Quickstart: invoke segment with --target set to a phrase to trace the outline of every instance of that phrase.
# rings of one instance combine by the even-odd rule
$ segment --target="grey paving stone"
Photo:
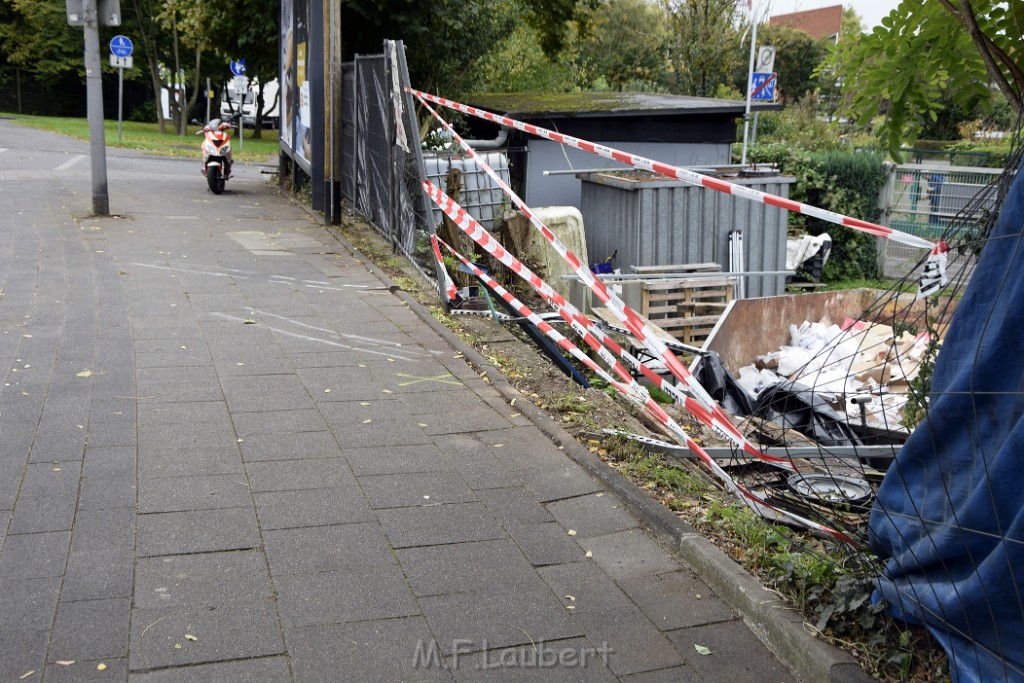
[[[259,546],[260,542],[255,514],[251,508],[235,508],[231,509],[139,515],[137,523],[138,534],[137,557],[246,549]]]
[[[219,384],[219,378],[216,368],[211,365],[206,366],[181,368],[140,368],[135,371],[136,386],[141,395],[149,395],[149,387],[166,385],[179,383],[184,384]],[[183,344],[194,345],[201,337],[184,341],[175,339],[165,343],[169,343],[176,346]],[[149,340],[138,340],[135,344],[140,345]]]
[[[71,665],[53,663],[46,665],[46,683],[126,683],[129,679],[127,658],[105,658],[101,661],[76,660]],[[98,668],[99,664],[104,666],[103,671]]]
[[[183,449],[190,448],[195,449],[211,446],[215,447],[229,445],[237,441],[230,421],[192,423],[186,422],[140,422],[138,440],[140,449],[159,448],[166,451],[175,448]]]
[[[444,457],[433,443],[407,446],[390,446],[357,448],[345,447],[343,454],[355,474],[360,477],[378,475],[430,472],[454,472],[455,470],[451,463]]]
[[[699,680],[727,680],[739,683],[758,683],[764,681],[794,681],[794,677],[778,662],[742,621],[738,620],[672,631],[666,634],[677,647],[681,655]],[[696,643],[711,650],[711,655],[701,655],[693,648]]]
[[[458,473],[436,472],[432,473],[409,473],[360,477],[359,482],[371,505],[376,509],[421,506],[427,504],[442,504],[472,502],[478,501],[478,497],[472,492]]]
[[[100,510],[116,508],[130,508],[135,507],[137,498],[136,476],[114,476],[94,475],[82,477],[78,500],[78,510]]]
[[[556,520],[568,528],[576,529],[579,539],[597,536],[633,528],[639,526],[638,521],[624,509],[623,505],[615,496],[601,492],[596,494],[583,496],[549,503],[546,507]]]
[[[599,618],[585,619],[587,638],[601,647],[610,648],[609,668],[619,676],[640,672],[676,667],[685,663],[678,650],[639,610],[603,615]],[[735,680],[727,677],[716,680]]]
[[[225,426],[230,426],[231,422],[226,402],[220,399],[208,401],[188,401],[173,403],[154,403],[141,400],[138,405],[138,419],[141,433],[143,427],[162,425],[167,425],[173,428],[187,426],[190,430],[199,425],[211,424]]]
[[[296,370],[297,375],[309,392],[313,400],[317,402],[365,400],[367,401],[379,398],[379,388],[373,385],[372,376],[368,368],[354,365],[320,367]]]
[[[225,435],[219,438],[220,445],[203,444],[199,445],[178,444],[167,447],[150,445],[158,439],[140,446],[138,460],[138,479],[189,476],[205,476],[221,474],[243,474],[245,468],[238,445],[233,438]]]
[[[132,673],[128,679],[130,683],[280,683],[290,680],[290,676],[287,658],[278,656],[255,659],[181,667],[142,673]]]
[[[358,567],[327,572],[275,575],[279,609],[284,623],[291,628],[323,624],[363,621],[395,618],[420,614],[420,608],[409,589],[397,564]]]
[[[83,476],[104,476],[108,477],[123,476],[129,476],[134,477],[136,472],[136,448],[132,446],[87,446],[82,469]]]
[[[69,556],[61,596],[65,600],[95,600],[131,597],[133,590],[133,564],[135,556],[133,548],[119,549],[95,549],[86,547],[81,550],[72,550]]]
[[[219,475],[153,478],[144,479],[139,482],[138,501],[138,513],[172,512],[247,507],[252,505],[251,493],[245,477],[231,474]]]
[[[654,624],[664,631],[736,619],[736,615],[729,606],[715,596],[709,587],[686,570],[624,579],[618,582],[623,591],[632,598]]]
[[[146,671],[160,668],[221,661],[240,660],[282,654],[285,650],[275,611],[270,601],[259,599],[215,609],[204,607],[198,609],[178,608],[132,609],[129,663],[130,671]],[[195,635],[195,641],[185,638],[186,634]]]
[[[500,648],[575,637],[583,635],[583,631],[556,597],[548,589],[535,589],[522,591],[493,589],[421,598],[420,605],[444,655],[451,655],[461,641],[465,651],[487,648]]]
[[[548,502],[603,491],[603,488],[577,465],[566,459],[564,462],[537,469],[517,470],[516,475],[523,483],[525,487],[533,492],[541,502]]]
[[[532,494],[521,487],[516,487],[478,490],[477,493],[488,509],[505,527],[512,523],[540,523],[553,521],[553,517],[536,499]]]
[[[320,404],[320,409],[331,428],[344,448],[417,445],[432,443],[425,428],[420,426],[422,420],[413,417],[404,411],[398,401],[379,401],[368,407],[360,406],[358,402],[330,403]]]
[[[474,394],[470,394],[475,402],[471,404],[462,405],[457,401],[451,405],[447,399],[449,395],[459,396],[459,392],[445,392],[447,397],[442,406],[434,406],[429,410],[424,406],[413,412],[413,416],[426,425],[423,429],[427,434],[436,435],[458,433],[473,433],[504,428],[510,425],[509,421]]]
[[[232,347],[224,348],[219,344],[214,350],[216,368],[219,375],[225,377],[242,377],[287,374],[295,371],[292,366],[286,358],[279,355],[280,351],[276,345],[260,345],[243,348],[236,348]]]
[[[357,489],[356,479],[345,461],[341,459],[305,459],[303,460],[290,460],[255,462],[247,463],[246,468],[253,492],[279,491],[324,488],[337,488]]]
[[[397,551],[398,558],[415,594],[420,597],[465,592],[483,591],[496,586],[502,589],[517,590],[542,588],[544,584],[518,548],[507,539],[413,548]]]
[[[615,682],[619,679],[607,668],[606,663],[611,653],[600,650],[584,637],[548,642],[540,642],[530,645],[488,649],[483,651],[448,657],[449,667],[457,681],[489,683],[511,682],[578,683],[583,680],[588,683]]]
[[[73,418],[70,422],[61,421],[59,425],[40,423],[36,436],[33,442],[30,457],[30,462],[38,463],[61,462],[68,462],[82,459],[84,452],[86,440],[86,433],[84,428],[80,429],[74,425],[86,425],[87,419],[83,418]]]
[[[60,579],[56,577],[34,579],[0,580],[0,612],[4,617],[0,622],[0,641],[5,642],[17,633],[41,631],[48,630],[52,625],[60,589]]]
[[[336,683],[341,678],[362,683],[440,683],[451,680],[438,651],[429,649],[434,638],[422,617],[401,618],[315,626],[291,630],[288,634],[289,652],[296,683]]]
[[[130,550],[135,547],[135,510],[111,509],[109,510],[81,511],[77,514],[72,539],[71,548],[73,552],[86,550],[101,551]]]
[[[72,602],[61,602],[58,608],[49,653],[49,661],[66,660],[98,660],[127,656],[130,606],[130,600],[126,598]]]
[[[144,396],[146,401],[151,404],[196,402],[207,403],[222,402],[225,397],[217,379],[202,381],[190,381],[180,380],[163,383],[149,382],[141,383],[135,390],[139,396]],[[177,370],[199,370],[203,372],[208,372],[211,366],[203,365],[189,368],[173,368]],[[166,370],[171,368],[157,368],[161,370]]]
[[[511,428],[513,427],[487,432],[479,437],[486,447],[494,447],[500,443],[500,447],[493,450],[494,455],[513,471],[543,469],[563,465],[568,462],[567,458],[548,437],[535,426]]]
[[[25,534],[8,534],[0,551],[0,575],[6,579],[24,579],[62,576],[64,572],[71,535],[70,531]]]
[[[139,368],[168,367],[172,368],[181,367],[203,366],[212,364],[212,357],[206,349],[198,349],[194,347],[189,347],[185,349],[140,353],[135,354],[135,365]]]
[[[295,375],[268,375],[266,376],[231,377],[221,377],[221,383],[230,409],[233,413],[307,409],[313,407],[309,393]]]
[[[447,435],[434,438],[436,445],[443,455],[461,474],[471,488],[477,491],[484,489],[518,487],[523,484],[492,452],[493,445],[488,448],[471,435]]]
[[[658,574],[677,570],[679,566],[678,562],[655,542],[642,529],[633,529],[580,540],[580,545],[593,553],[593,559],[612,578],[618,580],[653,574]]]
[[[622,677],[619,679],[623,683],[702,683],[703,679],[698,678],[695,672],[691,669],[685,666],[680,666],[665,669],[643,672]]]
[[[395,556],[378,522],[369,522],[284,530],[268,530],[263,533],[265,551],[272,571],[274,575],[303,572],[307,573],[395,563]]]
[[[447,544],[505,538],[507,535],[481,503],[465,503],[427,507],[386,509],[378,511],[378,516],[394,548]]]
[[[261,528],[265,530],[352,523],[376,520],[376,516],[363,495],[357,488],[343,487],[338,489],[316,489],[254,493],[254,498]]]
[[[41,681],[45,663],[46,650],[49,640],[49,633],[45,630],[37,631],[19,631],[3,641],[3,657],[0,657],[0,680],[21,683],[27,681],[34,683]]]
[[[248,462],[271,460],[287,460],[332,458],[341,457],[342,453],[333,435],[328,431],[280,434],[257,434],[245,438],[240,445],[244,460]]]
[[[589,618],[601,619],[608,615],[634,612],[638,609],[625,592],[621,590],[603,570],[592,561],[585,561],[539,568],[538,572],[556,596],[560,598],[565,606],[573,606],[573,616],[586,623]]]
[[[327,425],[319,411],[314,408],[304,410],[286,410],[239,414],[234,416],[235,429],[239,437],[245,439],[257,434],[286,434],[291,433],[324,431],[328,429]]]
[[[98,422],[90,419],[87,431],[87,443],[86,458],[90,450],[95,448],[135,446],[137,442],[136,426],[134,422],[122,421],[116,422],[112,421],[104,422]]]
[[[28,533],[69,530],[72,526],[77,499],[81,469],[81,461],[28,464],[23,478],[13,518],[8,533]]]
[[[586,554],[568,533],[567,529],[557,522],[527,523],[510,522],[505,524],[505,528],[522,551],[535,567],[581,561]]]
[[[256,598],[270,598],[272,594],[270,579],[264,556],[257,550],[240,551],[164,557],[140,558],[136,563],[134,606],[143,609],[178,607],[194,607],[221,606],[237,603],[243,603]]]
[[[356,366],[360,363],[365,363],[363,359],[348,351],[328,350],[296,350],[285,350],[290,363],[295,369],[310,369],[333,368],[345,366]]]

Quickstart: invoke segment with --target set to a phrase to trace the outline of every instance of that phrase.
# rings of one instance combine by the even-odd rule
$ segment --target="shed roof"
[[[639,115],[720,114],[742,115],[745,108],[745,101],[650,93],[618,92],[582,92],[578,93],[489,93],[474,95],[466,99],[477,106],[523,118],[580,117],[594,116],[607,117],[627,117]],[[764,110],[779,109],[780,105],[769,103],[753,103],[752,110]]]

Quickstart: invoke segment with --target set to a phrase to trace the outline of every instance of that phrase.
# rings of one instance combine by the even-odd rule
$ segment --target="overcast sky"
[[[755,8],[760,13],[767,9],[769,16],[825,7],[841,4],[845,7],[852,6],[862,20],[867,30],[879,24],[882,18],[899,4],[899,0],[758,0],[754,0]]]

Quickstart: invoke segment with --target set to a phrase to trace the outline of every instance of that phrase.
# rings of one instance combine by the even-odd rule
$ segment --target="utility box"
[[[778,207],[737,197],[643,171],[579,173],[582,184],[582,207],[588,251],[592,260],[602,260],[614,256],[613,265],[627,274],[633,266],[660,266],[694,263],[718,263],[726,273],[730,271],[730,232],[741,231],[743,240],[743,271],[784,271],[785,265],[788,212]],[[732,183],[787,198],[795,177],[782,175],[745,177],[701,169],[702,174],[723,177]],[[743,288],[746,297],[774,296],[784,293],[785,275],[747,277]]]

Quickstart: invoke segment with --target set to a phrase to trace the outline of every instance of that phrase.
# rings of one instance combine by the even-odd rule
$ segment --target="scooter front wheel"
[[[222,193],[225,186],[225,182],[221,172],[221,167],[212,165],[207,167],[207,179],[209,188],[213,193],[218,195]]]

